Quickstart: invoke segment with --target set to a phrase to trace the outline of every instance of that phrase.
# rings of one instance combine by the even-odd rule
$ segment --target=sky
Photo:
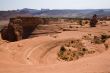
[[[0,10],[13,10],[26,8],[37,9],[106,9],[110,8],[110,0],[0,0]]]

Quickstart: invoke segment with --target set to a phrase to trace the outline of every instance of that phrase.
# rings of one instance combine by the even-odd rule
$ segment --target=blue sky
[[[110,8],[110,0],[0,0],[0,10],[11,10],[15,9],[13,10],[25,8],[39,9],[43,8],[46,9],[44,8],[55,9],[98,9],[107,8],[105,9]]]

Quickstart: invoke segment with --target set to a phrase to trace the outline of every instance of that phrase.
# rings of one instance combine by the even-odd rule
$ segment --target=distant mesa
[[[40,16],[55,17],[66,17],[79,18],[79,17],[82,18],[89,18],[92,16],[90,15],[97,14],[99,16],[110,16],[109,12],[110,14],[110,9],[88,9],[82,10],[78,9],[80,10],[70,9],[60,9],[62,10],[58,9],[51,9],[53,10],[47,9],[43,9],[43,8],[40,10],[34,9],[24,8],[22,9],[15,10],[5,11],[0,11],[0,20],[7,20],[11,17],[18,16]]]

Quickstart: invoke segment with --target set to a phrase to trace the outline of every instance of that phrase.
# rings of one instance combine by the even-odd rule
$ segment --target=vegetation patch
[[[104,34],[99,35],[101,36],[94,36],[93,42],[96,44],[100,44],[105,43],[105,42],[109,37],[110,39],[110,35]]]
[[[83,42],[82,44],[81,40],[77,39],[79,40],[73,40],[69,41],[63,45],[66,47],[71,47],[76,48],[80,48],[84,47]]]
[[[109,37],[110,39],[110,35],[103,33],[102,34],[98,35],[100,36],[94,35],[89,34],[85,36],[84,35],[82,39],[86,40],[90,40],[91,42],[92,43],[97,44],[101,44],[105,43],[105,42]]]
[[[58,52],[58,59],[66,61],[69,61],[76,60],[82,57],[87,54],[91,54],[95,53],[95,51],[91,51],[84,47],[84,46],[81,42],[80,40],[73,40],[71,41],[67,42],[69,43],[65,43],[65,45],[61,46],[59,51]],[[74,51],[73,49],[74,47]]]

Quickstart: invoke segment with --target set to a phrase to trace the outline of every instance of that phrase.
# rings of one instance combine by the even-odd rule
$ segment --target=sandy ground
[[[75,39],[80,39],[84,36],[88,34],[97,35],[101,33],[106,33],[110,35],[110,25],[105,26],[103,25],[98,25],[97,27],[93,28],[89,28],[84,27],[80,28],[77,28],[77,30],[69,31],[62,31],[62,33],[55,34],[51,35],[47,35],[39,36],[34,38],[26,39],[21,41],[9,43],[0,43],[0,73],[110,73],[110,39],[106,40],[105,44],[109,45],[108,46],[107,50],[104,46],[104,44],[98,44],[93,45],[87,42],[85,47],[92,48],[90,47],[95,48],[96,53],[94,54],[89,55],[85,55],[85,56],[80,58],[77,60],[69,61],[59,60],[57,54],[60,49],[61,45],[65,44],[68,41]],[[4,41],[2,40],[1,40],[2,42]]]

